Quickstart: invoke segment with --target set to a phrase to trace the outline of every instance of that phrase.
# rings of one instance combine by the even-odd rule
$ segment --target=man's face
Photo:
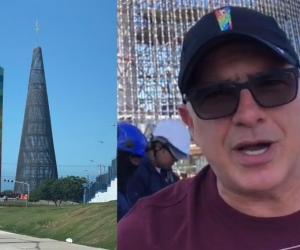
[[[170,169],[174,164],[176,160],[169,150],[166,148],[160,143],[156,143],[156,157],[157,165],[162,168],[166,169]]]
[[[142,158],[140,157],[138,157],[134,156],[130,158],[131,163],[135,166],[139,166],[138,165]]]
[[[190,103],[179,108],[183,120],[189,127],[193,135],[193,139],[201,149],[217,176],[219,184],[229,189],[245,193],[271,191],[299,181],[300,171],[300,138],[299,134],[300,122],[300,105],[299,94],[293,102],[274,108],[263,108],[257,104],[249,90],[245,89],[240,92],[240,101],[237,110],[233,115],[223,118],[211,120],[201,120],[195,113]],[[220,46],[208,54],[198,66],[193,80],[199,85],[207,82],[232,81],[242,83],[248,81],[250,76],[273,69],[291,67],[275,56],[272,52],[258,44],[246,42]],[[256,151],[252,148],[247,148],[243,150],[237,150],[238,145],[245,145],[259,142],[266,141],[271,142],[267,147]]]

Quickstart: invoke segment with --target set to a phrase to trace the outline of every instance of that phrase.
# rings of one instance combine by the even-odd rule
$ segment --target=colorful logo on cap
[[[226,7],[221,9],[215,10],[215,15],[218,21],[221,31],[225,31],[233,29],[232,28],[232,22],[231,18],[230,7]]]

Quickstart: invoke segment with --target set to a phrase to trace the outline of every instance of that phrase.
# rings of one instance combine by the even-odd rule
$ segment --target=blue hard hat
[[[117,131],[118,135],[117,136],[117,146],[118,150],[124,151],[130,153],[130,154],[142,157],[145,155],[147,143],[147,140],[143,133],[142,133],[140,129],[133,125],[125,122],[119,122],[117,126]]]

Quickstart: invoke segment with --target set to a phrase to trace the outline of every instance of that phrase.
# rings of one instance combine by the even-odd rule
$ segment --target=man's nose
[[[240,94],[240,99],[237,111],[235,113],[233,116],[233,123],[238,126],[252,127],[266,120],[266,114],[265,110],[261,107],[259,105],[255,100],[249,90],[242,90]]]

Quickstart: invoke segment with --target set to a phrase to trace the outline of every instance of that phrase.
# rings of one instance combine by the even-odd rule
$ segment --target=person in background
[[[145,156],[145,152],[147,144],[146,138],[140,130],[136,127],[128,123],[123,122],[117,124],[117,173],[118,179],[117,210],[117,221],[119,222],[123,217],[129,210],[131,206],[128,200],[126,190],[126,186],[128,181],[136,170],[139,162],[141,158]]]
[[[164,120],[159,122],[152,135],[147,150],[147,156],[140,161],[139,166],[137,170],[129,181],[127,187],[127,193],[131,204],[134,205],[140,198],[149,196],[170,185],[178,181],[179,179],[172,170],[172,166],[179,160],[184,159],[188,156],[190,144],[190,134],[186,127],[181,121],[175,120]]]

